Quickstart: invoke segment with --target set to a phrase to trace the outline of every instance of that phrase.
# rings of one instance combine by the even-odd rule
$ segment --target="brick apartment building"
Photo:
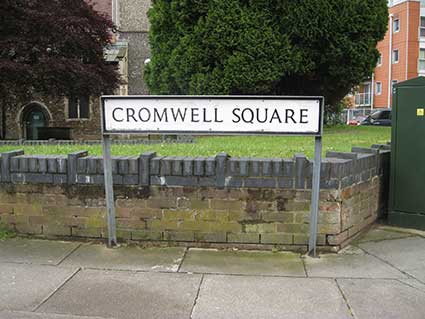
[[[392,85],[418,76],[425,76],[425,0],[388,0],[389,10],[388,30],[383,40],[378,43],[377,47],[381,55],[376,68],[370,79],[360,85],[357,93],[354,94],[356,108],[391,108],[392,102]]]

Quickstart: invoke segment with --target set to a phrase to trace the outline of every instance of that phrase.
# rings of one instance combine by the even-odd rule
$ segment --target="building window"
[[[399,61],[399,51],[400,50],[397,49],[393,50],[392,55],[392,63],[398,63]]]
[[[382,93],[382,83],[380,82],[376,82],[376,95],[381,95]]]
[[[425,37],[425,17],[421,17],[420,20],[420,24],[419,33],[420,37]]]
[[[380,66],[382,66],[382,54],[380,54],[378,58],[377,64],[378,68]]]
[[[400,20],[398,19],[394,19],[393,22],[393,33],[399,32],[400,30]]]
[[[71,119],[88,119],[89,117],[90,110],[89,109],[89,97],[87,96],[71,96],[68,100],[68,118]]]
[[[420,49],[419,56],[419,61],[418,65],[419,71],[425,71],[425,49]]]

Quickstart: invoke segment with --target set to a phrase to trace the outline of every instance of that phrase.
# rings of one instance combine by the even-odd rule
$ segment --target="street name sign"
[[[108,245],[113,246],[117,244],[116,231],[111,152],[111,141],[110,136],[114,134],[182,134],[205,135],[302,135],[315,137],[315,152],[313,173],[309,244],[308,253],[315,256],[316,250],[320,184],[320,177],[322,142],[324,97],[258,96],[101,96],[101,103],[105,190],[106,196],[108,223]]]
[[[102,130],[106,134],[118,134],[139,133],[153,134],[157,133],[170,134],[195,134],[199,135],[214,134],[237,135],[321,135],[322,124],[323,98],[319,97],[232,97],[166,96],[130,96],[126,97],[104,96],[102,100],[102,109],[104,121]]]

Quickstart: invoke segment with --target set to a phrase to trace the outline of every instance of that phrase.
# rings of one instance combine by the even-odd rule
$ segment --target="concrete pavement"
[[[293,253],[275,252],[223,251],[179,248],[154,248],[124,247],[109,249],[97,244],[24,239],[11,239],[0,242],[0,319],[69,319],[194,318],[198,319],[219,318],[352,318],[361,319],[384,318],[423,319],[425,312],[425,234],[379,225],[338,254],[321,255],[318,260]]]

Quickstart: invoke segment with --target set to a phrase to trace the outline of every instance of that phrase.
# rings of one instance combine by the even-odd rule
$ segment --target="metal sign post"
[[[320,174],[321,170],[322,148],[322,137],[318,135],[315,139],[315,150],[313,172],[312,189],[311,204],[310,227],[310,234],[309,239],[308,254],[311,256],[316,257],[317,235],[318,217],[319,211],[320,189]]]
[[[106,199],[108,218],[108,245],[113,246],[117,244],[116,233],[110,134],[184,134],[207,135],[280,135],[315,136],[315,154],[313,174],[310,231],[308,253],[316,256],[317,227],[319,206],[321,161],[324,97],[256,96],[103,96],[101,100],[104,170]]]
[[[106,201],[107,210],[108,232],[108,247],[112,247],[117,245],[116,231],[115,210],[114,198],[113,183],[112,167],[111,148],[111,140],[109,135],[104,134],[102,139],[103,145],[103,152],[104,174],[105,187]]]

